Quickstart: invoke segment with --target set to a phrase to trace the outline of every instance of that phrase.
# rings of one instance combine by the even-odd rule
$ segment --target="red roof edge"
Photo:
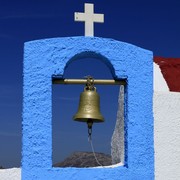
[[[154,57],[154,62],[158,64],[160,68],[164,78],[165,79],[170,90],[170,91],[179,92],[180,92],[180,58],[170,58],[158,57]]]

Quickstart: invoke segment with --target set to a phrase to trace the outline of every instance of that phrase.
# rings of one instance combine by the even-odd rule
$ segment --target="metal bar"
[[[85,84],[87,83],[87,79],[54,79],[52,80],[53,84]],[[111,80],[107,79],[109,80],[105,79],[94,79],[94,84],[105,85],[126,85],[126,81],[124,80]]]

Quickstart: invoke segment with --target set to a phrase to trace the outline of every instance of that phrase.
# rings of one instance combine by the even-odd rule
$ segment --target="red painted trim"
[[[179,92],[180,92],[180,58],[170,58],[158,57],[154,57],[154,62],[158,64],[164,77],[164,79],[165,79],[170,90],[170,91]]]

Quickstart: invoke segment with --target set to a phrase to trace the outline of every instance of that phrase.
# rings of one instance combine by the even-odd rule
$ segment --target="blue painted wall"
[[[33,41],[25,43],[24,64],[23,110],[23,135],[22,158],[22,180],[53,180],[58,179],[69,180],[119,180],[154,180],[154,158],[153,135],[153,114],[152,110],[153,104],[153,57],[152,52],[133,45],[111,39],[92,37],[69,37],[65,38],[57,38]],[[126,93],[125,133],[125,165],[120,167],[112,168],[53,168],[52,165],[52,76],[63,76],[64,71],[70,62],[80,58],[86,57],[95,57],[101,59],[110,69],[115,79],[122,78],[127,80]]]

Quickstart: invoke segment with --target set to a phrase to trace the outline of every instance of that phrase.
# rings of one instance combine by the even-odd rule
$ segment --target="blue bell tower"
[[[23,98],[23,123],[22,165],[22,180],[53,180],[57,179],[74,180],[110,180],[142,180],[140,179],[150,180],[154,180],[154,158],[153,125],[153,56],[152,52],[127,43],[105,38],[91,37],[67,37],[65,38],[56,38],[33,41],[25,43],[24,52],[24,67],[23,71],[24,75]],[[107,65],[112,73],[114,79],[125,79],[127,83],[125,90],[125,130],[125,160],[123,166],[111,168],[53,168],[52,165],[52,76],[63,76],[65,67],[70,61],[74,61],[79,58],[84,58],[87,57],[94,57],[99,59]]]

